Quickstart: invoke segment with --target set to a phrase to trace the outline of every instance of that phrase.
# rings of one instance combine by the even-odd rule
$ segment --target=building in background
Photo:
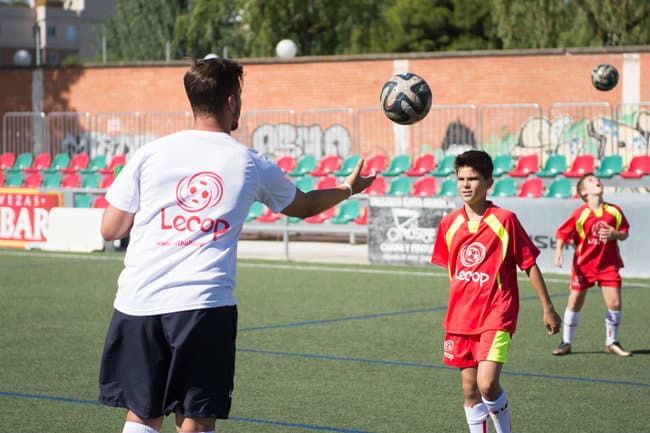
[[[59,65],[67,62],[72,63],[94,61],[101,55],[101,37],[102,21],[115,14],[115,0],[38,0],[30,1],[0,0],[0,66],[24,65],[29,64]]]

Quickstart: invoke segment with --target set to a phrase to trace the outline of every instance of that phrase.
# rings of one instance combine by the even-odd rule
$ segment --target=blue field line
[[[300,428],[309,430],[342,433],[374,433],[369,431],[347,429],[341,428],[313,425],[307,424],[286,422],[271,420],[267,420],[230,416],[228,421],[262,424],[280,426],[291,428]],[[10,397],[54,401],[59,402],[79,404],[99,406],[105,407],[100,401],[77,399],[45,395],[0,391],[0,397]]]
[[[431,369],[457,370],[457,368],[441,365],[416,363],[412,362],[379,360],[351,357],[343,357],[328,355],[323,355],[299,353],[243,348],[237,348],[238,352],[277,356],[313,359],[371,364],[404,367]],[[635,382],[627,381],[620,381],[604,379],[576,377],[533,373],[513,372],[503,370],[501,374],[506,375],[531,378],[548,379],[566,381],[572,381],[613,385],[621,385],[648,388],[650,388],[650,383]]]

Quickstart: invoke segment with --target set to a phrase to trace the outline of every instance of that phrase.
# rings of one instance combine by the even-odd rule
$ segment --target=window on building
[[[54,25],[47,25],[47,38],[50,39],[55,39],[56,37],[56,26]]]
[[[76,26],[68,26],[67,29],[66,33],[66,37],[67,41],[73,42],[77,41],[77,30]]]
[[[49,51],[48,49],[47,54],[47,64],[50,65],[58,65],[59,63],[59,59],[58,52],[56,51]]]

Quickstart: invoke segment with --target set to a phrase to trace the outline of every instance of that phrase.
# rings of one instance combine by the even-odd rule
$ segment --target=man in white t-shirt
[[[250,206],[256,200],[285,215],[304,218],[320,213],[368,187],[374,181],[375,173],[368,177],[361,177],[362,160],[344,183],[334,188],[304,193],[293,184],[273,161],[236,141],[230,134],[239,124],[243,67],[232,60],[213,58],[194,62],[184,77],[185,89],[194,114],[194,129],[181,131],[146,144],[130,158],[106,195],[108,203],[100,230],[107,241],[130,237],[114,305],[114,313],[107,333],[100,369],[100,402],[128,409],[122,433],[158,433],[165,417],[174,411],[178,432],[214,432],[216,418],[228,418],[233,387],[237,310],[234,296],[237,242]]]

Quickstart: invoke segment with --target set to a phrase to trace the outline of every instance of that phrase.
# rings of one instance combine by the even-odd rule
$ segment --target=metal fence
[[[391,123],[378,106],[353,110],[349,108],[304,110],[299,117],[294,110],[261,110],[242,113],[239,128],[232,133],[240,142],[274,158],[285,155],[298,156],[310,153],[318,157],[330,154],[346,157],[351,154],[371,155],[378,152],[390,158],[398,154],[409,154],[413,160],[422,153],[455,154],[469,148],[484,149],[494,156],[507,153],[517,157],[525,154],[538,153],[542,163],[551,154],[564,154],[569,164],[579,154],[589,153],[599,158],[612,154],[620,154],[627,165],[633,156],[650,154],[648,143],[650,136],[650,102],[619,104],[613,109],[608,103],[552,103],[545,115],[538,104],[495,104],[478,107],[471,105],[433,106],[426,118],[414,125],[407,126]],[[104,154],[109,158],[118,154],[129,155],[147,142],[175,131],[192,127],[192,115],[187,112],[105,112],[96,114],[72,112],[11,112],[4,115],[2,121],[2,151],[18,153],[29,152],[73,153]]]

